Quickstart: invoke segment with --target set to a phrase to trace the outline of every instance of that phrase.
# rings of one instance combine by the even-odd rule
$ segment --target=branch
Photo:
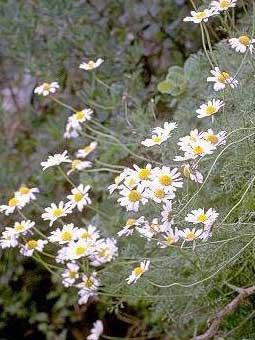
[[[228,304],[221,310],[217,311],[215,315],[211,321],[211,324],[207,331],[203,334],[198,336],[193,337],[192,340],[208,340],[213,338],[217,333],[221,322],[224,317],[230,314],[235,311],[235,310],[243,301],[245,299],[251,295],[255,293],[255,285],[250,287],[242,289],[239,289],[239,294]]]

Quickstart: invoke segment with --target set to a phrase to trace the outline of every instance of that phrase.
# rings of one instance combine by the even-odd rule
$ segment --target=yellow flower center
[[[164,241],[165,244],[168,245],[172,245],[175,241],[174,237],[170,235],[166,237]]]
[[[84,152],[88,153],[92,151],[92,147],[90,145],[85,147],[84,147],[83,151],[84,149]]]
[[[136,267],[133,271],[135,276],[139,276],[143,274],[144,273],[144,269],[140,267]]]
[[[213,135],[208,135],[206,138],[206,140],[210,142],[210,143],[215,145],[216,144],[218,143],[218,137],[217,136],[212,134]]]
[[[88,64],[87,64],[89,69],[91,69],[95,68],[95,62],[93,61],[89,61]]]
[[[81,237],[84,239],[88,239],[92,236],[91,235],[89,232],[85,231],[82,235]]]
[[[216,107],[212,105],[209,105],[206,109],[206,114],[210,116],[211,115],[215,113],[216,111]]]
[[[81,160],[77,159],[73,160],[71,165],[72,169],[74,169],[78,166],[77,165],[81,163]]]
[[[20,194],[25,195],[29,193],[30,191],[30,189],[26,187],[22,187],[19,189],[19,193],[22,193]]]
[[[186,235],[186,238],[190,240],[194,240],[196,237],[195,233],[191,231],[192,232],[188,232]]]
[[[203,153],[204,151],[204,150],[201,146],[197,145],[198,146],[194,146],[193,149],[194,154],[199,155]]]
[[[30,240],[27,242],[27,246],[29,250],[35,249],[37,247],[38,243],[38,241],[34,240]]]
[[[139,170],[139,178],[142,180],[144,180],[148,179],[151,173],[151,171],[149,169],[143,168]]]
[[[11,198],[8,202],[9,207],[13,207],[19,204],[19,201],[16,197],[12,197],[14,198]]]
[[[200,11],[202,12],[198,12],[195,14],[195,18],[198,19],[203,19],[207,17],[207,15],[205,11]]]
[[[80,246],[76,248],[76,255],[81,255],[85,253],[86,249],[85,247],[81,246]]]
[[[87,288],[91,288],[93,285],[93,280],[90,278],[84,280],[84,284]]]
[[[154,143],[161,143],[162,141],[162,137],[158,136],[153,136],[152,139]]]
[[[19,224],[15,226],[15,230],[18,232],[21,232],[25,230],[25,229],[24,225],[20,224]]]
[[[218,81],[222,83],[225,83],[230,77],[230,75],[226,72],[221,72],[218,76]]]
[[[151,224],[149,227],[152,232],[157,232],[157,230],[158,224]]]
[[[221,8],[228,8],[230,4],[230,1],[228,0],[221,0],[219,4]]]
[[[83,194],[79,192],[80,193],[76,193],[74,194],[74,198],[75,202],[78,202],[82,200],[83,196]]]
[[[129,227],[133,226],[135,224],[136,220],[134,219],[128,219],[126,222],[126,226]]]
[[[128,179],[126,183],[127,183],[127,186],[132,187],[134,187],[136,184],[136,182],[135,178],[132,178]]]
[[[189,177],[191,173],[189,169],[189,167],[184,165],[183,168],[183,172],[182,170],[183,176],[185,176],[187,179]]]
[[[57,208],[56,207],[53,211],[53,217],[57,218],[61,216],[63,213],[63,209]]]
[[[128,195],[128,197],[129,201],[134,202],[136,202],[140,200],[141,194],[136,190],[131,190]]]
[[[101,249],[98,253],[99,257],[103,257],[102,258],[107,256],[107,254],[108,248],[105,248]]]
[[[69,278],[74,279],[76,278],[76,274],[78,274],[74,271],[69,271],[68,275],[69,273]]]
[[[75,118],[78,120],[82,120],[85,116],[84,112],[82,111],[78,111],[77,113],[76,111]]]
[[[61,239],[64,241],[68,241],[72,240],[72,233],[67,231],[65,233],[64,231],[61,235]]]
[[[155,196],[160,199],[164,198],[165,197],[165,193],[163,189],[158,189],[154,191]]]
[[[208,219],[207,218],[206,214],[201,214],[197,216],[197,221],[200,222],[204,222]]]
[[[172,184],[172,178],[168,175],[163,175],[161,176],[160,176],[159,180],[160,184],[164,186],[168,186]]]
[[[50,86],[51,87],[49,83],[43,83],[42,86],[44,91],[46,91],[50,90]]]
[[[248,36],[242,35],[244,36],[240,36],[239,38],[239,42],[245,46],[248,46],[250,42],[250,40]]]

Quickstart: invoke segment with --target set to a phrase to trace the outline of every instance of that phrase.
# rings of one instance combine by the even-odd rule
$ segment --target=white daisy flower
[[[95,242],[100,236],[99,232],[95,226],[91,225],[90,225],[86,228],[79,228],[78,233],[78,238],[83,240]]]
[[[82,283],[75,285],[80,289],[78,293],[80,297],[78,303],[81,304],[86,304],[89,298],[97,296],[97,292],[98,288],[101,284],[100,280],[96,278],[97,273],[95,272],[94,272],[90,275],[89,276],[84,274],[82,278]]]
[[[87,340],[98,340],[103,332],[103,324],[101,320],[97,320],[97,321],[93,323],[93,327],[90,332],[91,333],[87,336]]]
[[[184,159],[187,160],[191,159],[195,159],[198,157],[203,157],[206,155],[211,154],[215,151],[216,147],[211,143],[203,139],[202,139],[198,141],[190,144],[186,146],[186,149],[184,146],[182,147],[183,151],[185,151]]]
[[[212,1],[211,4],[211,8],[215,11],[223,11],[227,10],[236,6],[236,4],[237,0],[220,0],[216,1]]]
[[[3,249],[8,248],[12,248],[17,246],[18,244],[19,243],[17,238],[17,234],[13,233],[12,233],[9,231],[6,230],[2,232],[0,240],[0,247]]]
[[[199,208],[201,209],[193,210],[185,217],[185,221],[195,224],[197,224],[201,223],[205,225],[206,226],[212,225],[215,221],[219,215],[215,210],[211,208],[205,212],[205,211],[204,207],[203,209]]]
[[[116,240],[112,238],[108,238],[103,241],[104,242],[99,242],[97,247],[96,248],[96,254],[91,256],[91,265],[95,266],[99,266],[107,262],[109,262],[116,257],[118,253],[118,249],[116,246]]]
[[[145,224],[141,227],[136,227],[136,229],[139,233],[140,235],[144,237],[149,241],[156,235],[161,232],[164,232],[166,228],[164,225],[160,224],[157,218],[154,218],[150,224],[148,221],[145,221]]]
[[[62,274],[60,275],[63,277],[63,281],[62,282],[65,287],[68,287],[73,286],[76,281],[79,277],[79,266],[75,263],[74,263],[71,262],[66,264],[66,268]]]
[[[48,238],[50,242],[54,243],[56,242],[60,244],[65,244],[75,240],[79,238],[78,237],[79,228],[76,227],[75,228],[73,223],[69,224],[67,224],[62,227],[62,229],[59,228],[54,231],[52,231],[50,236]]]
[[[134,230],[135,230],[135,227],[140,226],[145,221],[144,216],[142,216],[137,219],[131,218],[130,218],[127,220],[125,226],[116,234],[120,237],[123,236],[127,236],[132,235]]]
[[[134,268],[131,275],[126,279],[128,284],[135,283],[148,269],[150,264],[150,260],[144,260],[146,261],[142,261],[138,267]]]
[[[112,194],[115,190],[119,189],[119,186],[122,181],[122,180],[121,176],[116,176],[114,180],[114,184],[111,184],[110,187],[109,185],[107,189],[108,189],[110,194]]]
[[[171,170],[169,167],[164,166],[161,168],[154,168],[153,173],[155,177],[154,181],[154,184],[161,186],[163,188],[168,192],[170,191],[173,192],[178,188],[181,188],[183,185],[183,183],[181,175],[177,168],[175,168]]]
[[[91,119],[93,112],[93,110],[89,109],[84,109],[80,111],[78,111],[68,118],[73,125],[75,127],[86,121],[92,120]]]
[[[202,133],[197,130],[199,129],[193,129],[195,130],[191,130],[189,135],[179,138],[179,142],[176,144],[179,145],[181,150],[185,151],[187,147],[187,145],[191,145],[193,143],[200,141],[202,137]]]
[[[123,196],[118,199],[119,204],[124,207],[126,207],[127,211],[138,211],[140,203],[145,204],[148,202],[148,199],[143,196],[144,192],[144,188],[142,185],[138,185],[136,189],[132,189],[124,188],[120,191],[120,195]]]
[[[196,110],[196,114],[197,112],[198,114],[197,118],[202,118],[211,116],[211,117],[220,110],[221,107],[224,106],[224,105],[223,101],[213,99],[207,102],[209,103],[206,104],[202,104],[198,110]]]
[[[223,90],[226,86],[227,85],[228,85],[232,88],[234,88],[238,85],[238,81],[232,77],[226,72],[225,71],[221,71],[218,67],[215,67],[214,70],[211,70],[213,77],[209,77],[207,78],[207,82],[214,82],[214,86],[213,87],[215,91]]]
[[[144,195],[152,200],[157,203],[165,203],[171,200],[175,197],[175,195],[173,191],[169,191],[168,187],[160,185],[157,183],[151,183],[148,189],[146,187]]]
[[[13,196],[15,197],[10,198],[7,205],[0,205],[0,212],[2,212],[6,215],[8,216],[10,214],[15,213],[13,212],[17,209],[22,209],[25,205],[27,202],[21,197]]]
[[[29,230],[34,227],[35,223],[35,222],[28,220],[24,220],[20,222],[15,222],[13,228],[6,228],[6,231],[16,235],[17,236],[21,234],[24,235],[26,235]]]
[[[203,183],[203,175],[197,170],[197,166],[195,167],[191,167],[190,164],[186,163],[181,166],[182,168],[182,172],[184,177],[189,178],[193,181],[197,183]]]
[[[97,146],[97,142],[91,142],[87,147],[86,145],[83,149],[79,149],[76,154],[76,157],[79,158],[84,158],[88,155],[93,151],[95,150]]]
[[[255,43],[255,39],[250,39],[248,36],[244,35],[237,38],[233,38],[229,39],[229,43],[231,47],[232,48],[236,50],[236,52],[245,53],[247,49],[248,48],[251,54],[252,54],[254,46],[252,45]]]
[[[60,165],[62,163],[71,163],[71,161],[68,156],[67,154],[67,150],[66,150],[61,154],[56,154],[52,156],[50,155],[47,160],[48,161],[41,162],[41,166],[43,167],[43,171],[50,167]]]
[[[28,187],[24,185],[25,186],[21,186],[18,191],[15,192],[15,196],[17,197],[21,197],[26,203],[28,203],[32,200],[36,200],[36,198],[35,193],[39,193],[39,189],[35,187],[36,188],[28,188]]]
[[[51,203],[51,206],[46,208],[45,209],[45,214],[44,212],[41,216],[44,221],[50,220],[50,226],[52,226],[54,222],[55,221],[59,218],[67,216],[67,215],[72,213],[72,208],[70,205],[70,203],[64,203],[62,200],[60,203],[59,201],[58,207],[55,203]]]
[[[177,124],[174,122],[171,123],[165,122],[163,128],[159,127],[154,128],[152,131],[152,137],[144,140],[144,141],[141,142],[141,144],[147,147],[150,147],[156,145],[160,145],[167,140],[170,136],[171,131],[177,128]]]
[[[221,131],[217,134],[214,133],[212,129],[208,129],[208,131],[203,133],[203,138],[208,142],[215,146],[225,145],[226,143],[227,132],[225,131]]]
[[[89,255],[92,253],[92,246],[91,242],[89,242],[83,239],[79,239],[79,240],[75,242],[73,241],[68,244],[66,251],[66,258],[68,258],[70,260],[76,260]]]
[[[190,21],[196,23],[207,22],[209,18],[210,17],[215,15],[218,14],[216,10],[215,12],[215,9],[206,9],[202,11],[191,11],[191,16],[189,17],[185,17],[183,20],[183,21],[188,22]]]
[[[54,94],[57,90],[59,88],[59,84],[57,82],[53,82],[49,83],[46,82],[41,85],[35,88],[34,91],[35,94],[46,96],[52,93]]]
[[[76,188],[72,189],[71,192],[72,194],[67,196],[67,200],[68,199],[72,208],[73,210],[76,206],[80,213],[86,205],[91,204],[91,200],[88,193],[91,187],[89,185],[85,186],[82,184],[81,184]]]
[[[91,60],[88,63],[84,62],[79,65],[79,68],[86,70],[92,70],[99,67],[104,61],[102,58],[98,58],[95,62]]]
[[[158,243],[161,248],[164,248],[172,245],[173,244],[177,243],[179,239],[179,231],[176,227],[174,231],[172,228],[170,228],[161,236],[163,236],[163,240],[159,242]]]
[[[203,230],[202,229],[198,229],[194,228],[192,229],[186,228],[183,230],[179,230],[179,236],[183,238],[184,240],[185,241],[189,241],[187,242],[193,241],[200,237],[203,232]]]
[[[67,173],[67,175],[69,175],[76,170],[81,171],[87,168],[91,168],[92,166],[92,162],[90,161],[83,161],[79,159],[74,159],[71,164],[71,168]]]
[[[21,246],[20,253],[25,256],[32,256],[35,250],[39,251],[39,252],[43,251],[44,246],[49,242],[46,240],[36,240],[32,239],[28,241],[27,240],[26,244]]]
[[[161,213],[161,222],[163,222],[163,224],[169,226],[173,224],[174,223],[173,218],[172,203],[171,201],[167,201],[163,207],[163,211]]]

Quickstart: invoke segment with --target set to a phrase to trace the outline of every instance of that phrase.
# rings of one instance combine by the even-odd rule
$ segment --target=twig
[[[240,289],[240,293],[228,304],[222,309],[217,312],[213,318],[210,326],[205,333],[198,336],[193,337],[192,340],[208,340],[213,338],[217,333],[221,323],[222,319],[228,315],[229,315],[234,312],[237,308],[246,298],[255,293],[255,285],[247,288]]]

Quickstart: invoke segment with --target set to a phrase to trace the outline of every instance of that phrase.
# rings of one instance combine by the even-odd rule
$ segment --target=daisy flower
[[[45,209],[45,214],[44,212],[41,216],[44,221],[50,220],[50,226],[52,226],[54,222],[55,221],[59,218],[64,217],[71,213],[72,213],[72,208],[70,205],[70,203],[66,203],[66,205],[62,200],[60,203],[59,201],[58,207],[55,203],[51,203],[51,206],[46,208]]]
[[[73,226],[75,225],[71,223],[63,226],[62,229],[59,228],[52,232],[51,231],[51,236],[48,237],[49,241],[53,243],[58,242],[56,243],[63,244],[68,243],[77,239],[78,237],[78,233],[79,229],[76,227]]]
[[[22,197],[19,197],[15,196],[11,198],[10,198],[7,205],[0,205],[0,212],[2,212],[7,216],[13,213],[17,209],[21,209],[25,206],[26,202]]]
[[[211,8],[215,11],[223,11],[227,10],[236,6],[236,4],[237,0],[221,0],[217,1],[212,1],[211,6]]]
[[[196,110],[196,114],[197,112],[198,114],[197,118],[202,118],[212,116],[219,111],[222,106],[224,106],[224,105],[223,101],[213,99],[207,102],[209,103],[206,104],[202,104],[198,110]]]
[[[185,221],[195,224],[201,223],[205,225],[205,226],[212,225],[215,221],[219,215],[215,210],[211,208],[205,212],[205,211],[204,207],[203,209],[199,208],[201,209],[193,210],[185,217]]]
[[[32,256],[35,250],[39,251],[39,252],[43,251],[44,246],[49,242],[46,240],[36,240],[32,239],[28,241],[27,241],[25,245],[22,245],[20,251],[22,255],[27,256]]]
[[[83,149],[79,149],[76,154],[76,157],[79,158],[84,158],[88,155],[93,151],[95,150],[97,146],[97,142],[91,142],[87,147],[86,145]]]
[[[89,109],[84,109],[80,111],[78,111],[71,116],[69,118],[70,122],[72,123],[74,127],[81,124],[82,123],[86,121],[91,120],[91,117],[93,113],[93,110]]]
[[[167,187],[160,185],[156,183],[151,183],[150,187],[146,189],[144,195],[148,198],[152,199],[154,202],[159,203],[165,203],[171,200],[175,197],[175,193],[174,195],[173,191],[169,191]]]
[[[121,176],[116,176],[114,180],[114,184],[112,184],[107,188],[110,194],[112,194],[115,190],[119,189],[119,186],[123,179],[122,180]]]
[[[184,156],[184,160],[195,159],[198,157],[204,157],[205,155],[212,154],[216,148],[213,144],[203,139],[199,140],[199,141],[186,145],[186,147],[183,146],[182,148],[185,153]]]
[[[3,249],[7,248],[11,248],[16,247],[19,243],[17,238],[17,234],[13,233],[9,233],[11,232],[6,230],[2,232],[0,240],[0,247]]]
[[[92,166],[92,162],[90,161],[82,161],[79,159],[74,159],[71,164],[71,168],[67,173],[67,175],[69,175],[76,170],[81,171],[87,168],[91,168]]]
[[[66,251],[66,258],[68,258],[70,260],[76,260],[82,258],[82,257],[90,255],[92,251],[91,242],[89,242],[83,239],[79,239],[79,240],[75,242],[73,241],[68,244]]]
[[[102,58],[98,58],[95,62],[91,60],[88,63],[84,62],[79,65],[79,68],[86,70],[92,70],[99,67],[104,61]]]
[[[76,287],[80,289],[78,293],[80,297],[79,301],[77,302],[80,304],[84,304],[88,302],[89,297],[93,297],[97,295],[97,292],[98,288],[101,284],[100,280],[96,278],[97,274],[96,272],[91,273],[93,274],[87,275],[83,274],[82,278],[82,282],[76,285]]]
[[[73,208],[77,207],[77,209],[81,212],[86,205],[91,204],[91,200],[88,193],[91,187],[89,185],[85,186],[82,184],[81,184],[76,188],[72,189],[71,192],[72,194],[67,196],[67,198],[69,201],[71,207]]]
[[[213,76],[214,77],[209,77],[207,78],[207,82],[214,82],[214,86],[213,87],[215,91],[223,90],[226,86],[226,84],[230,85],[231,88],[235,88],[238,84],[238,81],[232,77],[226,72],[225,71],[221,71],[218,67],[215,67],[214,70],[212,70],[210,71]]]
[[[129,211],[138,211],[140,203],[145,204],[148,202],[148,199],[143,196],[144,192],[144,188],[142,185],[138,185],[136,189],[132,189],[124,188],[120,191],[120,195],[123,196],[119,198],[118,201],[121,206],[126,207],[126,210]]]
[[[91,333],[87,336],[87,340],[98,340],[103,332],[103,324],[101,320],[97,320],[97,321],[93,323],[93,327],[90,332]]]
[[[218,14],[216,10],[215,12],[215,9],[206,9],[203,11],[191,11],[191,16],[189,17],[185,17],[183,20],[183,21],[188,22],[190,22],[188,21],[196,23],[207,22],[209,18],[209,17],[213,16],[216,14]]]
[[[149,241],[157,234],[165,231],[165,226],[159,223],[157,218],[154,218],[150,224],[148,221],[145,221],[145,223],[143,227],[136,227],[136,229],[139,233],[140,235],[144,237]]]
[[[227,132],[225,131],[221,131],[217,134],[214,133],[212,129],[208,129],[208,131],[203,133],[203,138],[208,142],[215,146],[225,145],[226,143]]]
[[[118,248],[116,246],[116,240],[111,238],[107,238],[105,241],[101,242],[99,242],[97,247],[96,248],[96,254],[92,256],[91,257],[91,265],[95,266],[99,266],[107,262],[109,262],[114,258],[116,257],[118,252]]]
[[[250,39],[248,36],[244,35],[237,38],[233,38],[229,39],[229,43],[231,47],[232,48],[236,50],[236,52],[245,53],[247,49],[248,48],[251,54],[252,54],[254,46],[253,47],[253,43],[255,43],[255,39]]]
[[[164,225],[168,225],[168,226],[173,224],[173,216],[172,207],[172,203],[171,201],[167,201],[163,207],[163,211],[161,213],[161,223],[162,221]]]
[[[197,183],[203,183],[203,175],[197,170],[197,166],[195,167],[191,167],[190,164],[186,163],[181,166],[182,168],[182,172],[184,177],[189,178],[193,181]]]
[[[15,196],[17,197],[21,197],[26,203],[28,203],[32,200],[36,200],[36,198],[35,193],[39,193],[39,189],[35,187],[36,188],[29,188],[25,186],[21,186],[18,191],[15,192]]]
[[[175,168],[171,170],[169,167],[164,166],[161,168],[155,168],[153,172],[153,174],[155,177],[154,181],[153,179],[154,184],[160,185],[163,188],[168,192],[168,191],[172,191],[172,192],[176,190],[176,188],[181,188],[183,185],[181,175],[177,168]]]
[[[161,248],[166,248],[164,247],[171,246],[173,244],[177,243],[179,239],[179,231],[176,227],[174,231],[172,228],[168,228],[170,229],[166,231],[167,232],[163,234],[163,240],[157,243],[159,244]]]
[[[91,225],[89,225],[88,228],[79,228],[78,233],[78,238],[81,239],[88,241],[92,241],[94,242],[100,237],[99,232],[98,232],[96,227]]]
[[[187,242],[193,241],[200,237],[203,231],[202,229],[198,229],[194,228],[193,229],[185,228],[184,230],[180,230],[178,235],[184,239],[184,241],[189,241]]]
[[[144,224],[144,218],[142,215],[139,219],[130,218],[127,220],[125,226],[116,234],[120,237],[123,236],[127,236],[132,235],[135,228],[135,227],[140,226],[143,222]]]
[[[48,161],[41,162],[41,166],[43,167],[43,171],[50,167],[60,165],[62,163],[71,163],[71,161],[68,156],[67,154],[67,150],[66,150],[61,154],[56,154],[52,156],[50,155],[47,160]]]
[[[150,260],[145,260],[140,263],[140,266],[137,267],[133,269],[132,273],[126,280],[128,284],[135,283],[148,269],[150,264]]]
[[[141,168],[138,166],[134,164],[133,166],[135,170],[135,174],[138,178],[144,185],[148,185],[148,184],[150,181],[152,174],[152,168],[151,164],[147,164],[145,168]]]
[[[66,264],[66,268],[62,274],[60,275],[63,277],[63,281],[62,282],[65,287],[69,287],[73,285],[74,285],[75,281],[79,278],[79,266],[76,264],[71,262]]]
[[[23,234],[21,235],[26,235],[28,231],[29,230],[34,227],[35,223],[35,222],[28,220],[24,220],[20,222],[15,222],[13,228],[6,228],[6,231],[9,231],[14,234],[18,236],[18,235]]]
[[[34,91],[35,94],[46,96],[52,93],[54,94],[57,90],[59,88],[59,84],[57,82],[53,82],[49,83],[46,82],[41,85],[35,88]]]
[[[152,131],[152,137],[144,140],[144,141],[141,142],[141,144],[147,147],[150,147],[156,145],[160,145],[167,140],[170,136],[170,132],[176,128],[177,126],[178,125],[174,122],[171,123],[165,122],[163,128],[159,127],[154,128]]]

